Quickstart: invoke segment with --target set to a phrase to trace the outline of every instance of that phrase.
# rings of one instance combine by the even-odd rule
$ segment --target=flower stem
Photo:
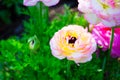
[[[108,55],[104,57],[104,59],[102,69],[104,72],[104,74],[108,74],[106,73],[109,72],[109,68],[107,68],[111,65],[109,63],[111,62],[110,58],[111,50],[112,52],[112,47],[114,39],[114,26],[111,30],[111,35],[109,48]],[[110,77],[106,76],[105,75],[104,80],[109,80],[109,78]]]
[[[106,62],[106,58],[105,56],[103,61],[102,68],[103,72],[105,70]]]
[[[70,78],[70,61],[67,61],[67,79],[69,80]]]
[[[40,2],[38,3],[37,4],[34,9],[34,13],[33,11],[32,16],[34,16],[33,22],[34,21],[35,21],[34,24],[35,28],[34,28],[36,32],[35,33],[40,40],[40,36],[42,35],[43,29],[42,25],[44,24],[42,24],[43,22],[42,14],[43,10],[43,4],[44,3]]]
[[[49,10],[48,6],[45,6],[46,12],[45,10],[45,15],[47,26],[48,24],[49,14]]]
[[[109,51],[109,55],[111,53],[113,41],[114,39],[114,28],[113,26],[112,31],[110,42]]]
[[[40,11],[39,15],[39,19],[40,23],[39,22],[40,28],[40,33],[42,33],[42,32],[43,28],[42,30],[43,25],[42,27],[43,22],[42,24],[43,20],[42,22],[42,5],[43,5],[41,1],[40,4],[40,10],[38,11]]]

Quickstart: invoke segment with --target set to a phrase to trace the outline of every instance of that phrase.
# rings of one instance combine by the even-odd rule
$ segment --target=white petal
[[[78,6],[78,10],[80,10],[82,12],[86,13],[90,13],[91,11],[90,5],[90,1],[88,0],[78,0],[79,4]]]
[[[58,0],[42,0],[43,3],[47,6],[51,6],[55,5],[60,1]]]
[[[66,57],[64,56],[57,50],[52,50],[52,55],[59,59],[64,59]]]
[[[83,55],[76,58],[72,57],[67,57],[68,60],[72,60],[76,62],[74,63],[84,63],[90,61],[92,59],[92,55]]]
[[[88,56],[85,56],[77,60],[74,61],[77,63],[84,63],[90,61],[92,59],[92,55]]]
[[[88,21],[89,22],[92,24],[96,24],[100,22],[100,20],[96,15],[91,13],[92,14],[85,14],[85,17]]]
[[[52,51],[52,55],[58,58],[58,59],[62,59],[66,57],[64,56],[60,53],[62,51],[59,51],[58,45],[53,37],[50,41],[50,47]]]
[[[40,0],[24,0],[23,4],[26,6],[32,6],[36,5],[36,3]]]
[[[102,23],[106,26],[111,27],[115,27],[116,25],[116,24],[114,20],[108,21],[102,20]]]

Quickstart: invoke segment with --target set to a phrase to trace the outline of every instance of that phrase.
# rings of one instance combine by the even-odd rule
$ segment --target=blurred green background
[[[4,0],[0,1],[0,53],[0,80],[120,80],[120,62],[115,59],[112,59],[108,62],[105,56],[105,52],[100,52],[101,54],[99,58],[96,54],[96,53],[93,54],[93,58],[92,61],[82,64],[79,66],[72,61],[69,61],[65,59],[61,60],[58,59],[53,56],[52,55],[50,49],[49,42],[51,38],[54,34],[56,32],[63,27],[68,25],[71,24],[81,25],[85,27],[89,26],[88,25],[87,21],[85,20],[83,16],[79,14],[80,13],[76,11],[72,11],[68,6],[64,6],[64,13],[62,14],[55,13],[57,17],[53,19],[50,22],[50,20],[46,18],[47,13],[43,16],[42,17],[42,23],[41,22],[39,17],[40,12],[36,6],[30,7],[26,7],[22,5],[22,0]],[[31,45],[35,47],[32,48],[28,47]],[[42,26],[43,27],[39,26],[42,24]],[[29,42],[27,41],[30,40]]]

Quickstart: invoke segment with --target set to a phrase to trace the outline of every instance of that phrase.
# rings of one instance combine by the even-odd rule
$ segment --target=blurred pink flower
[[[36,5],[38,1],[42,1],[46,6],[51,6],[55,5],[60,1],[58,0],[24,0],[23,4],[26,6],[32,6]]]
[[[107,27],[109,26],[104,26],[102,23],[98,23],[100,24],[94,25],[94,30],[93,28],[92,33],[95,39],[99,46],[101,46],[101,47],[103,50],[104,51],[108,50],[110,44],[111,32],[111,28]],[[115,28],[114,31],[114,41],[113,42],[111,55],[113,58],[120,57],[120,28]]]
[[[52,52],[53,56],[58,57],[56,58],[62,59],[67,58],[68,60],[72,60],[76,62],[74,63],[84,63],[91,60],[92,59],[92,55],[96,50],[96,43],[92,35],[85,29],[81,26],[74,25],[70,25],[68,26],[67,26],[63,28],[54,34],[54,35],[50,41],[50,45]]]
[[[88,21],[89,22],[92,24],[97,24],[101,22],[105,25],[109,27],[119,26],[120,24],[120,0],[78,0],[79,3],[78,8],[81,12],[83,12],[85,17]]]

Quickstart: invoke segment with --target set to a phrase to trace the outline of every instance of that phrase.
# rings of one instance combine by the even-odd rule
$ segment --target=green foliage
[[[54,33],[63,27],[69,25],[73,25],[71,24],[75,25],[79,25],[85,27],[89,26],[88,25],[88,23],[81,14],[81,16],[79,16],[78,12],[73,12],[66,6],[64,6],[65,8],[64,16],[63,14],[58,14],[59,17],[54,19],[51,23],[51,24],[50,28],[49,26],[46,32],[47,33],[50,35],[50,37],[52,37]],[[49,34],[49,33],[50,33],[51,34]]]
[[[75,24],[85,26],[89,25],[88,24],[83,17],[84,16],[78,16],[78,13],[76,12],[71,12],[67,6],[65,12],[63,15],[59,15],[59,18],[53,20],[47,24],[44,24],[43,22],[42,26],[39,18],[33,11],[37,11],[35,7],[29,7],[29,8],[31,12],[25,12],[31,16],[31,17],[29,20],[24,22],[25,27],[25,31],[22,38],[21,39],[17,39],[16,37],[8,39],[9,40],[1,40],[0,43],[0,80],[103,80],[105,76],[104,75],[105,70],[101,68],[103,68],[104,61],[99,58],[96,57],[96,54],[93,55],[93,57],[92,61],[82,64],[79,66],[72,61],[69,61],[65,59],[61,60],[58,59],[53,56],[52,55],[50,50],[49,41],[56,31],[57,31],[63,27],[68,25],[71,24]],[[37,37],[40,42],[40,48],[35,51],[35,52],[30,50],[29,47],[29,43],[27,43],[28,39],[35,35],[37,35]],[[120,70],[116,70],[118,69],[118,64],[115,60],[113,63],[115,64],[108,70],[112,69],[110,76],[112,77],[111,80],[119,80],[119,76]],[[41,33],[40,30],[43,26],[43,30]],[[38,14],[41,12],[37,12]],[[44,22],[44,20],[41,21]],[[117,65],[117,68],[114,67],[116,67]]]
[[[6,7],[10,7],[14,5],[17,5],[23,2],[19,0],[4,0],[3,2],[2,0],[2,5],[6,5]]]
[[[0,8],[1,6],[0,13],[0,19],[2,22],[1,23],[4,24],[2,23],[7,24],[11,24],[12,22],[11,16],[14,14],[16,14],[13,16],[17,15],[17,16],[21,14],[22,12],[21,8],[22,4],[22,0],[1,0],[0,3]],[[2,24],[0,24],[0,25],[1,25]]]

